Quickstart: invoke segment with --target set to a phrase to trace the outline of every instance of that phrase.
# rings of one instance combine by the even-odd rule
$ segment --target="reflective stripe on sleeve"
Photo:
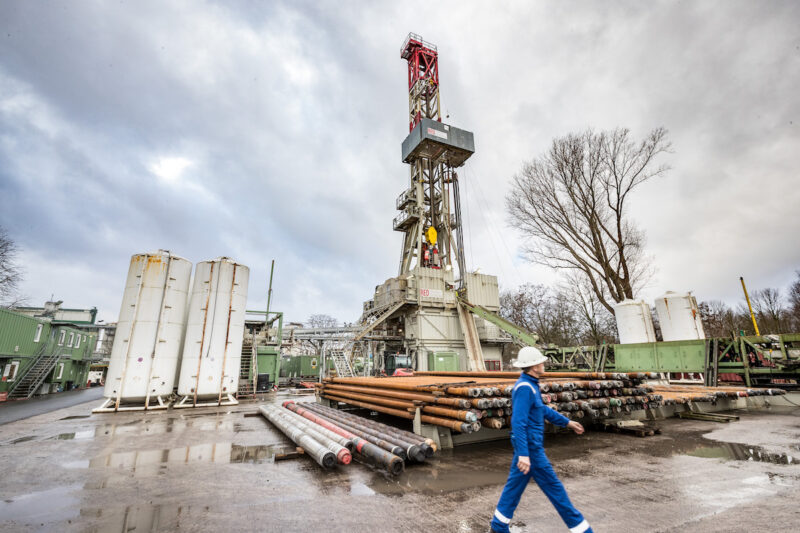
[[[501,522],[505,524],[509,524],[511,520],[510,518],[507,518],[501,513],[496,509],[494,513],[495,518],[496,518]],[[585,531],[585,528],[584,530],[581,531]],[[588,528],[588,523],[587,526]]]
[[[570,528],[570,532],[573,533],[583,533],[589,529],[590,527],[588,521],[584,519],[581,523],[574,527]]]
[[[529,387],[532,391],[535,396],[536,392],[536,391],[532,384],[525,382],[520,382],[522,383],[518,383],[514,389],[515,390],[521,386],[523,385]]]

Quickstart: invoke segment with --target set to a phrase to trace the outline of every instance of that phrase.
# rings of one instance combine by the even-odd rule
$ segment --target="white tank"
[[[187,298],[192,266],[191,262],[161,249],[157,252],[134,255],[131,259],[115,336],[110,357],[104,392],[106,398],[119,402],[138,403],[145,402],[149,405],[160,405],[159,397],[169,396],[174,390],[179,359],[182,348]]]
[[[187,402],[192,406],[202,400],[220,400],[237,392],[243,339],[249,275],[249,268],[224,257],[197,263],[189,306],[188,318],[177,394],[185,398],[177,406],[181,406]]]
[[[615,316],[620,342],[620,344],[647,343],[656,341],[655,333],[650,309],[646,302],[639,300],[632,300],[628,299],[618,303],[615,307]]]
[[[668,291],[663,295],[655,300],[655,305],[664,341],[689,340],[704,339],[705,335],[696,300],[690,293],[679,293]]]

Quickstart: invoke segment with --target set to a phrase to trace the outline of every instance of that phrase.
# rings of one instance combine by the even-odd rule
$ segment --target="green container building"
[[[84,331],[65,324],[58,324],[0,308],[0,394],[3,398],[10,393],[11,397],[27,397],[19,387],[28,387],[25,378],[30,373],[47,373],[41,385],[30,391],[31,395],[37,392],[42,393],[86,387],[91,358],[97,338],[96,333]]]
[[[433,371],[459,371],[459,364],[458,353],[451,351],[439,351],[435,352],[428,352],[428,370]]]
[[[257,349],[257,363],[258,373],[256,385],[256,391],[261,392],[267,391],[277,384],[280,374],[281,358],[277,348],[274,346],[259,346]]]

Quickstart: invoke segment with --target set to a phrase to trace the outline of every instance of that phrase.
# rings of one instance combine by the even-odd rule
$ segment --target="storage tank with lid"
[[[225,257],[197,263],[190,299],[185,339],[177,394],[183,397],[175,407],[188,407],[200,404],[215,405],[236,403],[234,396],[238,388],[249,275],[249,268]]]
[[[620,302],[615,306],[615,316],[620,342],[622,344],[647,343],[656,341],[655,333],[650,308],[644,301],[627,299]]]
[[[104,391],[106,401],[97,411],[117,410],[124,406],[137,409],[166,407],[165,398],[173,392],[182,347],[187,298],[192,268],[191,262],[164,250],[152,253],[135,254],[131,259],[109,364]]]
[[[691,340],[704,339],[705,335],[696,300],[690,293],[678,293],[668,290],[665,294],[655,300],[655,305],[664,341]]]

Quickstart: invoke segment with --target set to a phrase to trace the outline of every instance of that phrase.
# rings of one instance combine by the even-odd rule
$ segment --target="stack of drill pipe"
[[[293,402],[285,402],[283,407],[299,415],[322,427],[328,428],[336,433],[352,440],[356,452],[375,461],[384,466],[391,474],[398,474],[403,470],[405,453],[401,448],[373,435],[366,435],[354,433],[327,417],[323,417],[305,408],[314,405],[309,403],[299,405]],[[402,454],[402,457],[392,452],[397,451]]]
[[[419,372],[410,377],[376,378],[333,378],[320,384],[318,390],[321,397],[410,419],[415,408],[419,407],[422,413],[441,415],[438,424],[453,427],[453,420],[469,421],[477,419],[481,421],[478,427],[506,427],[510,411],[513,386],[520,373],[514,372]],[[546,373],[539,381],[545,403],[572,419],[590,418],[603,418],[618,413],[661,406],[665,399],[652,397],[653,389],[641,382],[654,375],[646,373],[565,373]],[[618,402],[608,402],[598,407],[587,404],[575,403],[581,400],[592,400],[598,398],[619,398]],[[470,408],[460,413],[467,404]],[[455,405],[463,409],[454,409]]]
[[[278,409],[271,413],[271,417],[283,417],[285,421],[301,430],[313,439],[327,448],[335,454],[338,462],[345,465],[351,463],[351,456],[350,451],[353,446],[352,442],[347,439],[328,430],[310,423],[305,419],[285,410]],[[261,412],[266,417],[270,410],[262,407]]]
[[[584,372],[577,371],[573,372],[545,372],[541,379],[556,378],[597,379],[656,379],[659,374],[651,372]],[[475,372],[469,371],[464,372],[452,371],[415,371],[414,376],[436,376],[441,377],[445,376],[464,377],[508,378],[517,379],[520,375],[521,371],[479,371]]]
[[[307,455],[309,455],[321,466],[325,468],[331,468],[336,464],[337,460],[336,455],[327,447],[313,438],[306,432],[291,420],[283,415],[280,409],[274,406],[269,405],[260,407],[261,414],[278,428],[298,446],[302,447]]]
[[[456,419],[472,423],[477,421],[475,414],[466,409],[458,409],[436,405],[424,405],[421,400],[409,400],[376,396],[369,394],[363,394],[346,390],[341,390],[331,387],[326,389],[331,395],[366,402],[371,402],[380,405],[400,409],[409,409],[414,410],[417,405],[420,405],[422,411],[433,415]],[[352,390],[356,387],[348,387]]]
[[[318,415],[356,431],[368,434],[378,435],[404,448],[406,457],[417,462],[421,462],[432,456],[435,450],[435,443],[430,439],[352,414],[313,403],[304,403],[303,406],[308,408],[313,412]]]
[[[396,435],[401,438],[418,444],[426,453],[426,457],[431,457],[437,449],[436,444],[432,439],[382,423],[349,412],[331,408],[318,404],[305,403],[302,405],[311,405],[313,408],[322,413],[329,413],[347,419],[361,423],[387,433]]]
[[[425,452],[417,445],[409,442],[377,429],[369,427],[356,421],[346,420],[340,417],[334,416],[328,413],[322,413],[314,409],[314,405],[310,403],[300,406],[292,403],[292,405],[286,405],[287,408],[298,409],[306,409],[310,410],[319,417],[329,421],[339,426],[348,431],[358,435],[388,451],[402,459],[410,459],[421,463],[425,458]]]

